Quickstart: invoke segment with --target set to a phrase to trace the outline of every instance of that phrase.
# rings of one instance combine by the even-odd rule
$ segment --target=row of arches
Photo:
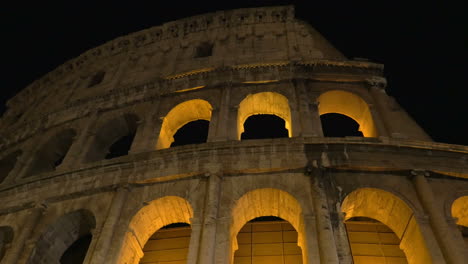
[[[237,110],[237,128],[226,128],[229,130],[236,129],[236,140],[252,139],[290,137],[294,135],[290,101],[284,95],[274,92],[260,92],[247,95],[240,103]],[[318,111],[322,121],[322,126],[325,136],[357,136],[376,137],[377,133],[368,105],[363,99],[352,93],[344,91],[327,91],[318,98]],[[213,107],[208,101],[200,99],[192,99],[178,104],[171,109],[162,120],[157,139],[155,149],[163,149],[182,145],[202,143],[207,142],[212,116]],[[87,145],[83,158],[83,162],[92,162],[127,155],[131,148],[141,120],[134,114],[125,114],[107,121],[98,128],[95,133],[91,134],[92,139]],[[74,129],[70,128],[59,132],[41,144],[35,152],[34,157],[30,162],[26,161],[29,165],[23,175],[27,177],[41,173],[51,171],[62,164],[77,135]],[[16,162],[23,152],[19,150],[6,156],[0,160],[0,182],[4,180],[14,167]],[[219,120],[216,122],[227,122],[227,120]]]
[[[249,191],[240,197],[232,206],[227,230],[217,230],[217,237],[222,237],[225,231],[228,243],[217,243],[217,248],[226,245],[226,249],[216,250],[217,254],[226,252],[228,263],[240,264],[279,263],[287,264],[298,263],[308,264],[312,263],[311,253],[317,234],[307,230],[306,217],[298,200],[291,194],[282,190],[271,188],[263,188]],[[420,220],[415,214],[415,210],[404,201],[394,194],[380,189],[362,188],[352,192],[345,197],[340,206],[342,212],[354,263],[434,263],[433,254],[427,242],[428,234],[424,232]],[[192,239],[192,235],[199,236],[192,227],[196,215],[189,201],[178,196],[165,196],[147,203],[132,217],[125,221],[127,228],[116,258],[117,263],[135,264],[140,263],[187,263],[188,259],[198,250],[197,239]],[[45,229],[37,241],[27,263],[55,263],[82,264],[89,246],[93,238],[92,232],[97,225],[92,213],[86,210],[78,210],[62,216]],[[453,202],[452,215],[458,219],[458,224],[465,227],[468,220],[466,211],[468,196],[464,196]],[[5,245],[13,241],[13,230],[8,227],[0,227],[0,261],[5,252]],[[328,241],[317,241],[322,244]]]

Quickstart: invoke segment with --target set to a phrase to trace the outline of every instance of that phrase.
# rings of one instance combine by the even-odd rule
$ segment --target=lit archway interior
[[[433,263],[432,258],[416,219],[411,208],[403,201],[391,193],[379,189],[367,188],[363,188],[350,193],[344,200],[341,208],[345,215],[345,221],[354,218],[370,218],[376,220],[389,228],[397,236],[400,241],[399,246],[405,254],[408,263],[413,264]],[[354,262],[357,263],[387,263],[391,259],[379,257],[371,259],[366,259],[359,256],[354,259],[365,259],[365,262]]]
[[[363,133],[364,137],[376,137],[378,136],[377,132],[368,104],[360,97],[352,93],[344,91],[334,90],[323,93],[319,96],[318,100],[319,106],[319,114],[322,115],[331,113],[335,113],[345,115],[355,120],[359,125],[359,130]]]
[[[140,263],[152,263],[147,261],[155,259],[164,263],[164,250],[170,250],[165,253],[172,251],[168,248],[164,247],[169,245],[162,243],[157,243],[157,239],[161,237],[161,233],[169,233],[162,230],[158,233],[157,231],[164,227],[167,227],[175,223],[185,223],[189,224],[193,215],[193,210],[188,201],[182,198],[175,196],[167,196],[153,201],[148,204],[137,212],[130,222],[128,230],[125,235],[117,263],[135,264]],[[173,246],[176,254],[170,256],[166,255],[167,259],[179,258],[187,250],[184,243],[187,243],[187,236],[179,236],[179,241],[168,241],[181,244]],[[149,240],[149,244],[145,250],[149,255],[144,257],[143,247]]]
[[[457,221],[457,225],[458,225],[461,232],[467,248],[468,248],[468,196],[464,196],[459,198],[452,204],[451,213],[452,211],[452,215]]]
[[[95,219],[91,212],[84,210],[78,210],[62,216],[45,230],[36,243],[35,248],[27,263],[30,264],[45,264],[54,263],[81,264],[84,260],[92,238],[91,231],[95,228],[96,224]]]
[[[182,127],[191,121],[202,120],[210,121],[212,113],[212,107],[207,101],[199,99],[194,99],[179,104],[170,110],[168,114],[164,118],[161,128],[157,143],[156,149],[162,149],[169,148],[174,140],[174,134]]]
[[[264,114],[269,115],[273,115],[277,116],[281,118],[285,121],[285,127],[288,131],[288,136],[291,137],[292,135],[291,117],[291,113],[288,101],[286,97],[280,94],[273,92],[260,92],[262,93],[251,94],[244,98],[239,105],[237,119],[238,139],[241,139],[241,135],[244,131],[244,124],[247,119],[248,118],[253,115],[260,115]]]
[[[242,196],[237,202],[232,212],[232,221],[230,230],[231,248],[231,258],[234,263],[249,263],[253,264],[266,263],[279,264],[283,257],[289,255],[290,260],[303,260],[299,263],[307,263],[307,258],[306,243],[304,233],[304,229],[302,209],[299,203],[293,196],[286,192],[281,190],[269,188],[264,188],[251,191]],[[264,217],[271,216],[278,217],[286,221],[284,227],[276,225],[275,227],[270,225],[268,229],[275,228],[282,228],[277,233],[271,234],[250,234],[257,237],[249,243],[246,243],[245,237],[249,236],[248,231],[249,226],[252,227],[252,224],[245,224],[250,221],[259,217]],[[288,254],[284,254],[279,252],[275,255],[268,255],[276,248],[282,248],[284,240],[279,241],[278,236],[284,235],[283,231],[291,231],[291,228],[297,231],[297,243],[288,245],[291,250]],[[248,246],[257,248],[253,251],[250,251],[251,256],[245,256]],[[256,245],[262,235],[264,239],[262,245]],[[297,252],[302,248],[302,257],[297,256]],[[290,238],[285,241],[295,241],[294,238]],[[237,238],[242,238],[242,241],[238,241]],[[241,233],[242,227],[246,228]],[[241,252],[235,254],[238,249]],[[256,260],[253,262],[247,262],[250,260]],[[263,249],[264,255],[261,254]],[[289,223],[292,227],[288,227]],[[291,233],[286,234],[291,236]]]

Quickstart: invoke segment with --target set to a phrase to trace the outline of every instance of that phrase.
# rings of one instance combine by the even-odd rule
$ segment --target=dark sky
[[[418,4],[408,5],[409,1],[398,4],[393,1],[368,1],[252,1],[221,1],[214,3],[199,1],[128,1],[121,3],[114,1],[110,4],[100,6],[93,2],[77,1],[65,1],[61,5],[39,4],[5,7],[0,8],[0,24],[2,28],[2,65],[0,113],[4,112],[6,100],[33,81],[70,59],[91,48],[123,35],[180,18],[224,9],[285,4],[295,4],[297,17],[308,22],[349,58],[358,57],[385,64],[385,73],[389,83],[387,90],[436,141],[457,144],[468,145],[468,45],[467,6],[446,1],[422,1]]]

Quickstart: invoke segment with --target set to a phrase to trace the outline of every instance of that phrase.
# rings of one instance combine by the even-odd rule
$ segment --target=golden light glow
[[[268,114],[275,115],[281,118],[285,121],[285,126],[288,131],[289,137],[292,137],[291,114],[288,99],[282,95],[277,93],[271,92],[260,92],[262,93],[251,94],[246,97],[239,105],[237,120],[238,138],[239,140],[241,137],[241,135],[244,131],[244,124],[247,118],[252,115],[261,114]]]
[[[367,188],[361,188],[349,194],[342,203],[341,209],[345,214],[345,220],[355,217],[366,217],[374,219],[389,227],[398,237],[401,240],[400,247],[405,253],[408,263],[412,264],[433,263],[432,258],[418,223],[411,208],[403,201],[391,193],[379,189]]]
[[[376,137],[378,136],[376,128],[368,105],[363,99],[356,95],[352,93],[344,91],[335,90],[326,92],[319,96],[318,100],[319,104],[319,114],[321,115],[331,113],[336,113],[345,115],[355,120],[359,125],[359,131],[361,131],[365,137]]]
[[[468,196],[464,196],[459,198],[452,204],[451,212],[453,217],[457,218],[457,225],[468,227]]]
[[[138,263],[143,255],[142,249],[148,240],[156,231],[165,226],[174,223],[190,223],[190,220],[193,216],[193,210],[188,201],[180,197],[174,196],[167,196],[154,200],[138,211],[138,212],[132,219],[126,232],[117,263],[136,264]]]
[[[278,82],[278,80],[261,80],[257,81],[246,81],[242,83],[249,84],[262,84],[269,83]]]
[[[176,93],[180,93],[189,91],[201,89],[205,87],[205,85],[201,85],[203,86],[198,86],[190,88],[178,90],[174,92]]]
[[[237,202],[232,212],[232,221],[230,230],[231,248],[231,260],[233,259],[234,253],[238,248],[237,235],[243,226],[249,221],[258,217],[265,216],[274,216],[279,217],[289,222],[298,232],[298,245],[303,249],[303,263],[307,264],[305,248],[306,243],[304,233],[304,227],[302,209],[298,201],[293,196],[286,192],[281,190],[269,188],[265,188],[263,189],[257,189],[244,194]]]
[[[174,140],[173,136],[177,131],[179,129],[186,124],[192,121],[199,120],[205,120],[210,121],[212,111],[212,107],[207,101],[199,99],[194,99],[179,104],[169,111],[163,121],[157,144],[156,149],[160,149],[169,148],[171,144]]]

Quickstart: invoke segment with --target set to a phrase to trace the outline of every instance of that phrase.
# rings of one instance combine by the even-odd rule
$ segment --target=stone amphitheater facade
[[[434,142],[385,91],[386,84],[382,64],[347,59],[308,24],[295,18],[293,6],[279,6],[216,12],[174,21],[112,40],[69,61],[28,86],[8,102],[8,109],[0,121],[0,256],[2,264],[24,263],[33,264],[68,263],[60,260],[69,247],[86,234],[91,237],[82,263],[102,264],[171,263],[209,264],[240,263],[354,263],[429,263],[468,263],[467,229],[468,221],[468,147]],[[280,241],[284,253],[276,255],[273,249],[262,255],[253,241],[247,242],[253,250],[240,256],[243,247],[238,234],[249,221],[262,216],[275,216],[287,221],[295,231],[298,256],[288,258],[284,252],[286,241]],[[173,223],[189,223],[183,259],[157,259],[163,252],[156,251],[156,260],[145,260],[145,245],[155,232]],[[373,224],[388,228],[396,243],[381,243],[404,253],[362,254],[362,248],[372,250],[373,244],[354,242],[349,224],[367,218],[376,220]],[[289,134],[288,138],[240,140],[244,122],[249,116],[258,114],[274,115],[283,119]],[[320,114],[339,113],[357,120],[364,137],[331,138],[323,136]],[[209,120],[207,143],[170,147],[177,129],[194,120]],[[106,159],[110,146],[118,139],[129,134],[135,135],[127,155]]]

